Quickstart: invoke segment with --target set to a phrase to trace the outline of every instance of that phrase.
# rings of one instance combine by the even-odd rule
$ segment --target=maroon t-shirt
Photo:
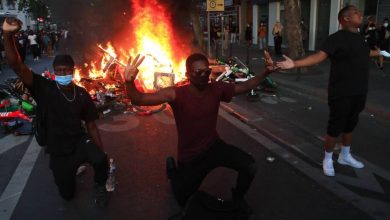
[[[208,92],[201,97],[197,97],[190,91],[189,84],[175,88],[176,97],[174,101],[170,103],[175,118],[178,136],[178,161],[181,163],[185,163],[189,162],[209,149],[211,145],[218,137],[216,127],[218,112],[220,101],[230,102],[234,94],[234,84],[231,84],[222,82],[208,83],[209,88]]]

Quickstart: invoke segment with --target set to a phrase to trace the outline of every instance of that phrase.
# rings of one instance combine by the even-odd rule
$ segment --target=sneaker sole
[[[325,176],[334,177],[335,175],[334,171],[333,173],[328,173],[323,170],[323,172]]]
[[[361,167],[359,166],[360,167],[356,166],[353,165],[348,163],[341,160],[337,160],[338,163],[342,165],[346,165],[351,167],[359,169],[364,168],[364,165],[362,165]]]

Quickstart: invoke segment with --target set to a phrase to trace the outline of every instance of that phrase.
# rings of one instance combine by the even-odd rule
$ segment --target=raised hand
[[[285,60],[280,62],[276,62],[276,66],[279,68],[284,69],[290,69],[295,67],[294,61],[288,57],[284,55],[282,56],[286,59]]]
[[[7,17],[4,21],[2,27],[2,28],[4,32],[15,33],[20,30],[23,23],[18,19],[16,18],[11,17]]]
[[[267,50],[264,50],[264,56],[263,60],[265,61],[265,67],[270,71],[276,71],[278,69],[272,59],[272,58]]]
[[[140,59],[140,54],[138,54],[133,61],[131,55],[128,61],[127,65],[123,74],[124,76],[125,81],[130,82],[134,81],[137,76],[138,72],[139,72],[138,68],[141,64],[145,58],[143,55]]]

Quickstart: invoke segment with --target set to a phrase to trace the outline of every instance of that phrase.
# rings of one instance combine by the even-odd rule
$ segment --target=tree
[[[47,6],[43,1],[39,0],[20,0],[18,4],[18,9],[21,11],[29,12],[33,19],[41,18],[48,19],[49,11]],[[11,1],[15,2],[14,0],[9,0],[7,1]]]
[[[284,0],[285,12],[286,21],[286,29],[287,39],[289,50],[289,56],[293,59],[301,58],[301,57],[305,56],[305,52],[303,48],[302,36],[302,32],[300,24],[301,18],[300,14],[300,10],[298,2],[300,0]]]
[[[201,28],[200,21],[200,17],[196,3],[194,0],[192,0],[191,3],[190,17],[190,18],[192,22],[193,30],[196,41],[197,42],[199,47],[202,51],[203,52],[205,52],[205,46],[203,36],[203,32]]]

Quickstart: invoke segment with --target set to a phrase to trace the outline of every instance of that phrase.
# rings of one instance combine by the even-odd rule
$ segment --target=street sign
[[[207,0],[207,11],[224,11],[224,0]]]

